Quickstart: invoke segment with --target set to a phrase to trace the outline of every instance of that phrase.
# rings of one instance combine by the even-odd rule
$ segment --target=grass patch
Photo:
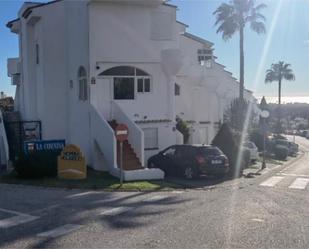
[[[109,173],[105,172],[100,172],[88,169],[87,175],[87,179],[81,180],[69,180],[54,178],[48,178],[26,179],[18,177],[17,173],[14,171],[7,175],[0,176],[0,183],[15,184],[27,185],[47,187],[54,187],[74,189],[74,188],[81,189],[113,190],[142,191],[169,190],[182,187],[179,185],[167,182],[163,180],[145,181],[138,181],[126,182],[120,187],[119,179],[110,175]]]

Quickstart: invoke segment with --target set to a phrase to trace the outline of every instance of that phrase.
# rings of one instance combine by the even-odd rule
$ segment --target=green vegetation
[[[222,3],[216,10],[213,14],[216,16],[216,20],[215,25],[218,25],[217,33],[221,33],[224,40],[229,40],[237,33],[239,34],[240,56],[240,91],[239,98],[243,100],[244,88],[244,33],[246,25],[250,25],[251,30],[259,34],[267,32],[264,24],[265,18],[261,13],[262,9],[266,8],[266,5],[264,4],[255,5],[255,0],[232,0],[227,3]]]
[[[242,155],[242,160],[240,161],[240,165],[237,164],[238,154],[240,153],[238,153],[241,148],[237,143],[234,135],[228,124],[223,124],[220,129],[218,133],[212,142],[213,145],[216,146],[222,150],[224,154],[228,157],[230,166],[230,175],[234,176],[238,176],[242,175],[243,169],[249,166],[248,157],[248,153],[246,152],[241,153]]]
[[[178,117],[176,117],[176,129],[180,132],[182,133],[184,140],[184,144],[187,144],[188,143],[189,135],[190,135],[189,133],[189,129],[188,125],[185,121]]]
[[[125,182],[121,187],[119,183],[119,179],[112,176],[105,172],[99,172],[88,168],[88,174],[87,179],[83,180],[69,180],[59,179],[54,177],[34,178],[30,179],[20,178],[16,172],[14,171],[8,175],[0,176],[0,183],[29,185],[47,187],[56,187],[74,189],[72,188],[85,189],[112,190],[143,191],[168,190],[176,188],[180,188],[180,186],[175,184],[170,183],[163,180],[157,181],[143,181]]]
[[[278,133],[282,132],[281,121],[281,85],[283,80],[291,81],[295,80],[295,76],[292,69],[291,70],[291,65],[282,61],[278,61],[280,62],[271,65],[271,68],[266,71],[265,83],[270,83],[275,81],[278,82],[278,111],[277,109],[278,117],[278,124],[277,131]]]

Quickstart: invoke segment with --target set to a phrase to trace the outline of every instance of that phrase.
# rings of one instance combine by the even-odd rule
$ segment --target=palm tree
[[[239,37],[240,39],[239,43],[240,47],[240,89],[239,98],[243,100],[244,90],[244,30],[246,25],[250,23],[250,28],[254,31],[259,34],[267,32],[264,25],[265,17],[259,12],[267,6],[264,4],[255,5],[255,0],[230,0],[230,3],[222,3],[216,10],[213,14],[216,15],[216,20],[215,25],[218,25],[217,33],[222,33],[222,37],[225,41],[230,39],[235,33],[239,32]]]
[[[271,65],[271,68],[266,71],[265,83],[270,83],[277,80],[278,84],[278,129],[281,130],[281,88],[282,80],[294,81],[295,80],[295,76],[291,68],[290,69],[291,65],[282,61],[278,61],[280,62]]]

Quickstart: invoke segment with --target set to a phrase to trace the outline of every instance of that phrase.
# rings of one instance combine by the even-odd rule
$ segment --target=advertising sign
[[[86,166],[85,159],[82,154],[79,147],[71,144],[66,146],[63,149],[60,156],[58,156],[58,177],[64,179],[85,179],[87,176],[87,168]]]
[[[32,152],[43,151],[62,151],[65,146],[65,140],[41,140],[37,141],[28,141],[24,142],[24,152],[27,154]]]

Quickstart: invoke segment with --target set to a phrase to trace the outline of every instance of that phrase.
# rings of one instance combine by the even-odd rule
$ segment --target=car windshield
[[[215,147],[211,148],[203,147],[198,149],[198,153],[203,156],[216,156],[224,154],[217,148],[213,148]]]

